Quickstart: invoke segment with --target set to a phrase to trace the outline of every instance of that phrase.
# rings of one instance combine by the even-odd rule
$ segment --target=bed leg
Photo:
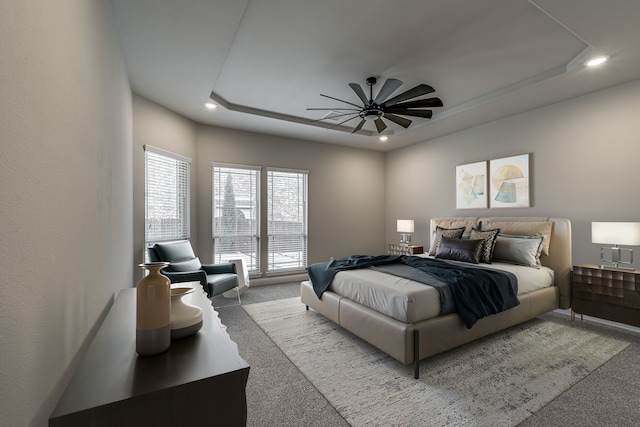
[[[309,307],[310,306],[306,305],[306,311],[309,311]]]
[[[419,330],[415,329],[414,329],[413,333],[414,341],[414,379],[418,379],[419,377],[419,361],[420,363],[419,354]]]

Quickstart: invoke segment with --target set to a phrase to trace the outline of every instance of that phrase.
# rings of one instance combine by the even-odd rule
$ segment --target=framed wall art
[[[484,161],[457,166],[456,169],[456,209],[474,209],[487,207],[487,162]]]
[[[491,208],[526,207],[530,207],[529,186],[529,154],[515,156],[492,160],[489,163],[489,196]]]

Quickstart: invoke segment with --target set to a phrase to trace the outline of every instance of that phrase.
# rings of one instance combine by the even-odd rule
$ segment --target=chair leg
[[[237,293],[239,304],[240,305],[241,305],[240,292],[240,287],[238,287],[240,286],[236,287]]]

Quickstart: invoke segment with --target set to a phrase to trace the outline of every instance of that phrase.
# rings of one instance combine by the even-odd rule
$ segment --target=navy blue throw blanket
[[[418,269],[448,284],[458,313],[465,323],[466,327],[470,328],[481,318],[504,311],[520,304],[517,298],[517,284],[513,275],[509,273],[482,268],[466,267],[440,260],[413,256],[391,255],[389,256],[352,256],[329,262],[314,264],[307,268],[316,295],[320,298],[322,294],[329,286],[335,275],[338,271],[369,267],[395,263],[402,263]],[[440,288],[436,287],[443,299],[443,292]]]

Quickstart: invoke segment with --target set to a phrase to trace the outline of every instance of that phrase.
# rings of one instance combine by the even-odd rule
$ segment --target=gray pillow
[[[493,260],[503,262],[537,268],[541,266],[539,258],[542,251],[544,240],[544,236],[515,236],[498,234],[493,254]]]
[[[451,239],[446,237],[442,237],[435,256],[437,258],[446,259],[478,264],[480,259],[483,246],[483,240],[481,239],[474,240],[468,239]]]
[[[444,228],[437,225],[434,235],[431,248],[429,250],[429,255],[434,256],[436,255],[442,237],[445,237],[455,239],[460,239],[465,231],[466,227],[450,229]]]

